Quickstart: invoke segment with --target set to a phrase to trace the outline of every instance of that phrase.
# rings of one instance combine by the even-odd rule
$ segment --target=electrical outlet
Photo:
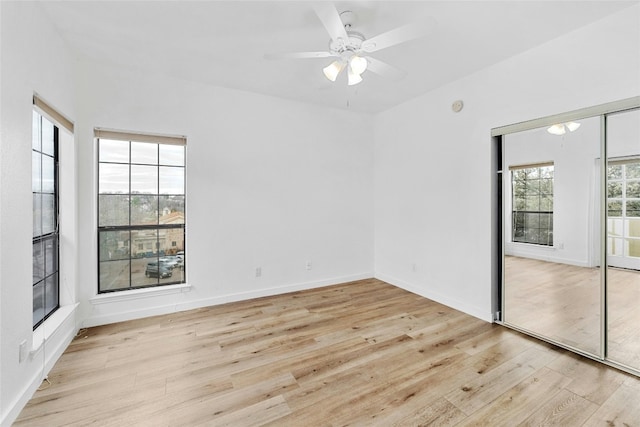
[[[306,270],[311,270],[312,268],[312,263],[309,259],[306,263]]]
[[[418,264],[414,263],[412,265],[412,271],[415,272],[417,271],[417,265]]]
[[[257,267],[255,271],[255,277],[261,277],[262,273],[261,267]]]
[[[19,345],[19,363],[22,363],[27,358],[29,351],[27,344],[27,340],[23,340]]]

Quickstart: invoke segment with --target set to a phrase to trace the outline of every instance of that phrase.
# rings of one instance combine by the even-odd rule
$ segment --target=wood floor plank
[[[640,399],[640,380],[495,324],[490,324],[375,279],[366,280],[250,300],[81,330],[49,374],[51,386],[36,393],[17,418],[15,426],[191,426],[195,425],[272,426],[340,426],[503,425],[557,423],[600,425],[607,422],[632,424],[639,415],[628,401]]]
[[[523,427],[543,426],[581,426],[594,412],[599,406],[565,389],[556,394],[519,425]]]

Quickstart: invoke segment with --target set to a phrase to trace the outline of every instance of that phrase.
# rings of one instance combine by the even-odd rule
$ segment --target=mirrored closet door
[[[526,331],[596,356],[601,356],[601,291],[600,287],[598,198],[599,198],[600,119],[596,117],[551,125],[507,135],[503,137],[504,251],[504,301],[503,320]]]
[[[611,360],[623,365],[640,370],[640,109],[606,116],[607,134],[607,262],[608,266],[607,275],[607,357]]]
[[[498,154],[501,251],[499,262],[501,271],[499,321],[505,325],[640,376],[640,96],[630,99],[493,129]]]

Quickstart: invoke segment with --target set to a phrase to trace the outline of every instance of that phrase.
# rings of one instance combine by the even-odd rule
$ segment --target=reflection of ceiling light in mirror
[[[580,127],[580,123],[573,122],[569,122],[567,123],[555,124],[548,128],[547,131],[552,134],[557,135],[563,135],[565,134],[567,129],[571,132],[575,131],[576,130]]]
[[[573,122],[569,122],[565,124],[565,125],[570,132],[572,132],[576,130],[580,127],[580,123]]]

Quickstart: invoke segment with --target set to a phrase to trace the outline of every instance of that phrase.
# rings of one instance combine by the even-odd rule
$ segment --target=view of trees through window
[[[112,139],[98,138],[99,166],[98,224],[99,244],[99,292],[105,292],[185,282],[185,145]]]
[[[532,165],[521,167],[511,167],[512,193],[512,241],[516,242],[552,246],[553,242],[553,180],[554,168],[553,164],[545,164],[541,165]]]

